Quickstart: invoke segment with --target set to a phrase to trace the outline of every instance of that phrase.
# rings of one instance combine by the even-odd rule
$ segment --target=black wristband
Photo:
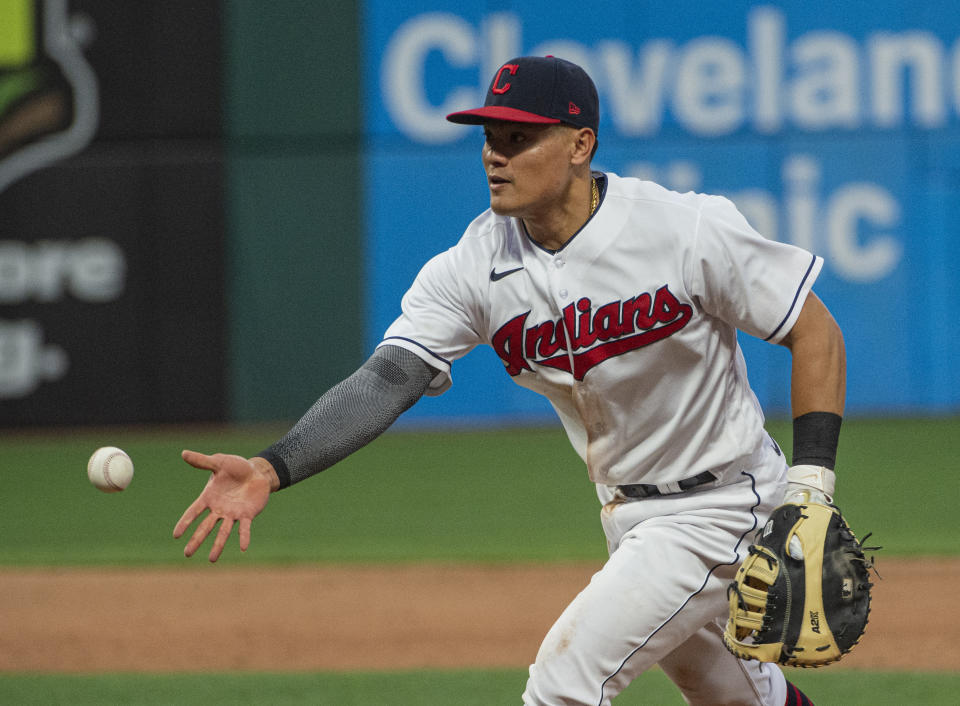
[[[842,417],[834,413],[826,412],[810,412],[793,419],[793,465],[818,465],[833,470],[835,465]]]
[[[287,466],[285,462],[282,458],[272,451],[272,447],[255,455],[261,457],[271,463],[278,477],[280,484],[279,489],[288,488],[291,484],[290,474]]]

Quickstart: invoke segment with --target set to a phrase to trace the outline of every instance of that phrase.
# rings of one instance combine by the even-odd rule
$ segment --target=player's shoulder
[[[659,237],[668,245],[680,246],[694,242],[707,212],[718,196],[690,191],[683,193],[671,190],[657,183],[633,177],[623,177],[613,174],[607,174],[608,185],[603,208],[620,221],[641,230],[648,243]]]
[[[488,208],[473,219],[464,232],[458,244],[464,244],[465,247],[480,248],[493,246],[507,237],[507,232],[511,219],[498,215]]]
[[[507,243],[512,242],[508,232],[511,227],[510,219],[498,216],[488,209],[476,217],[467,227],[456,243],[433,256],[423,270],[436,274],[454,278],[461,282],[473,280],[474,275],[485,277],[493,260],[507,248]]]
[[[492,210],[487,209],[476,217],[468,226],[456,244],[449,250],[451,258],[461,261],[466,266],[475,265],[483,269],[490,260],[498,257],[505,251],[513,251],[517,248],[518,235],[515,219],[496,215]]]
[[[611,173],[607,173],[607,197],[613,199],[621,199],[626,201],[639,202],[668,209],[678,209],[698,211],[722,197],[693,191],[681,192],[671,190],[658,183],[634,177],[626,177]]]

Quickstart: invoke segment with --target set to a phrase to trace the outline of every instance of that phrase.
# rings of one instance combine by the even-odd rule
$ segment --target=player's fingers
[[[219,518],[211,513],[207,515],[196,529],[185,547],[184,552],[185,556],[190,557],[193,555],[215,526]]]
[[[223,518],[209,556],[209,562],[216,562],[224,548],[231,532],[235,520],[228,518]]]
[[[240,520],[238,529],[239,535],[239,546],[242,551],[246,551],[249,546],[251,538],[251,530],[252,520],[249,518],[244,518]]]
[[[216,457],[185,449],[181,453],[181,457],[190,465],[198,469],[214,471],[218,469],[219,465]]]
[[[199,497],[185,511],[175,526],[173,536],[177,538],[181,537],[187,528],[205,508],[205,504]]]

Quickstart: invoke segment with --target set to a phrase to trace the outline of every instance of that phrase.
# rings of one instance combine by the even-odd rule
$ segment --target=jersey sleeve
[[[688,279],[704,310],[753,336],[775,343],[779,342],[792,328],[823,264],[822,258],[796,246],[767,239],[753,229],[731,201],[721,197],[709,197],[700,211],[692,257],[689,262]]]
[[[464,300],[461,284],[455,264],[455,250],[451,249],[432,258],[421,270],[401,301],[401,314],[388,328],[379,346],[392,345],[402,347],[418,356],[429,365],[439,371],[426,390],[427,395],[436,396],[446,391],[452,383],[451,366],[453,361],[463,356],[483,341],[475,328],[468,304]]]

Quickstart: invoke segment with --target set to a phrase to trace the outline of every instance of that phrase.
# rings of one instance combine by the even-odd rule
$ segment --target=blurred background
[[[163,2],[3,0],[0,4],[0,424],[7,427],[164,422],[246,422],[296,418],[322,392],[364,360],[398,312],[400,297],[429,256],[452,245],[486,202],[478,128],[448,124],[445,113],[481,102],[495,66],[520,54],[556,54],[585,65],[599,86],[602,114],[596,167],[654,179],[671,188],[727,194],[764,235],[810,248],[827,260],[816,288],[845,330],[849,358],[848,416],[954,414],[960,406],[960,278],[956,273],[960,201],[960,10],[955,3],[887,1],[837,4],[731,2],[712,9],[680,0],[667,12],[654,3],[612,2],[599,9],[534,0],[522,3],[390,2]],[[405,415],[400,425],[542,423],[553,419],[547,403],[511,382],[492,352],[483,348],[455,365],[453,390],[438,399],[426,399]],[[779,348],[744,339],[752,383],[772,418],[788,413],[788,360]]]

